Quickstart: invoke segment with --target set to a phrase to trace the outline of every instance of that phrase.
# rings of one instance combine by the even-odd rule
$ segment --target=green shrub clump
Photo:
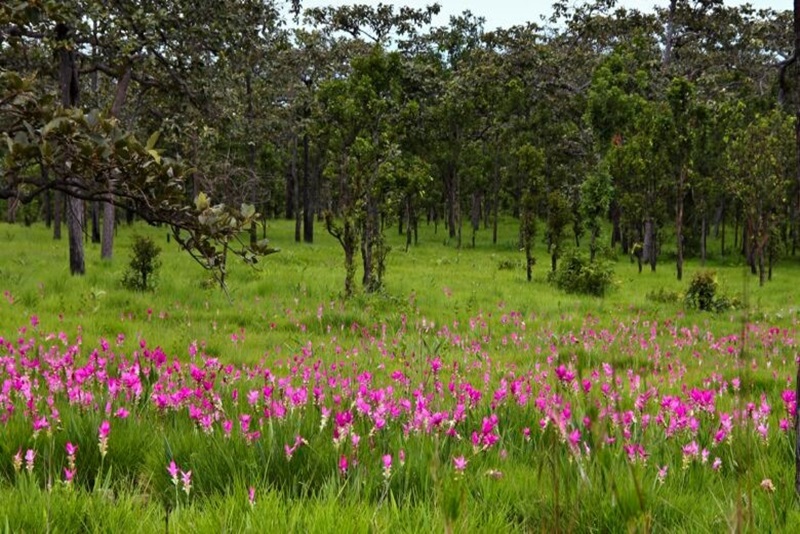
[[[603,296],[613,284],[613,268],[611,263],[599,257],[593,262],[579,252],[575,251],[563,258],[555,272],[549,275],[549,281],[559,289],[569,293]]]
[[[685,296],[684,301],[685,306],[689,308],[705,311],[720,312],[739,307],[740,303],[737,298],[721,294],[718,280],[716,272],[712,270],[703,270],[696,273],[692,278]]]
[[[155,286],[156,277],[161,264],[159,257],[161,250],[151,238],[137,235],[133,239],[133,243],[131,247],[131,258],[128,268],[123,275],[122,282],[123,286],[131,290],[138,291],[144,291],[153,290]]]

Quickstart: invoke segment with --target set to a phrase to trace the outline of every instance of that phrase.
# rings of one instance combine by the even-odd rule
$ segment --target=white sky
[[[437,0],[443,9],[434,24],[443,25],[447,23],[451,15],[457,15],[468,9],[476,16],[483,16],[486,20],[486,29],[493,29],[499,26],[506,27],[531,21],[539,23],[541,15],[550,16],[552,4],[551,0]],[[331,5],[366,4],[376,5],[381,2],[374,0],[303,0],[304,7],[313,7]],[[793,0],[749,0],[756,9],[771,8],[778,11],[793,9]],[[643,9],[656,5],[668,6],[668,0],[619,0],[618,5]],[[416,7],[423,7],[436,1],[436,0],[380,0],[384,3],[391,3]],[[737,0],[726,0],[726,3],[737,5],[746,2]]]

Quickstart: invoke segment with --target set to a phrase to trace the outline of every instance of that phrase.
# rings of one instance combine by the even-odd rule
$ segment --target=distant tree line
[[[320,226],[340,242],[346,266],[345,295],[354,293],[358,269],[364,291],[381,289],[388,249],[384,235],[392,225],[414,246],[420,221],[440,226],[453,247],[473,245],[478,232],[490,232],[495,243],[500,215],[519,219],[519,243],[531,278],[534,243],[545,242],[553,272],[568,247],[586,242],[592,259],[609,247],[634,255],[652,270],[667,256],[681,279],[686,257],[708,258],[708,236],[717,237],[721,254],[742,254],[763,284],[780,256],[796,254],[800,240],[800,183],[796,156],[797,69],[792,12],[726,5],[720,0],[670,0],[648,12],[618,7],[614,0],[554,3],[552,17],[542,25],[531,22],[504,29],[487,30],[483,19],[467,11],[444,26],[430,25],[440,6],[419,9],[361,5],[305,9],[298,3],[263,0],[79,1],[7,1],[0,9],[0,120],[2,127],[0,197],[8,222],[44,220],[58,240],[65,222],[70,241],[72,273],[83,273],[82,234],[102,242],[102,256],[111,257],[115,220],[127,213],[170,226],[185,248],[224,283],[226,257],[231,251],[252,262],[269,250],[263,231],[265,219],[284,217],[295,221],[295,240],[312,243]]]

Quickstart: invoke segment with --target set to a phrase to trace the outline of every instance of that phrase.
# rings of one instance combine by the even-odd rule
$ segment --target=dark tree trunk
[[[481,194],[475,191],[472,196],[472,203],[470,216],[472,229],[472,235],[471,239],[472,243],[472,248],[475,248],[476,236],[480,228],[481,210]]]
[[[675,222],[676,240],[676,269],[678,282],[682,280],[683,272],[683,226],[684,204],[684,187],[686,176],[686,168],[682,167],[679,173],[678,186],[676,202],[676,218]]]
[[[56,42],[60,45],[58,49],[59,67],[59,81],[61,97],[61,103],[64,108],[72,108],[77,106],[79,95],[78,71],[76,61],[76,51],[68,46],[71,30],[65,23],[58,23],[56,27]],[[69,237],[69,248],[70,270],[73,275],[81,275],[85,272],[84,249],[83,239],[84,217],[83,201],[68,195],[67,204],[67,226]],[[63,173],[68,171],[64,168]]]
[[[651,266],[651,271],[656,271],[657,258],[656,257],[656,248],[655,225],[652,218],[647,218],[644,223],[644,234],[642,252],[642,261]]]
[[[49,189],[45,191],[44,198],[44,214],[46,227],[49,228],[52,226],[53,214],[53,198],[52,191]],[[40,162],[40,170],[42,181],[47,184],[48,178],[48,174],[47,167]]]
[[[91,229],[91,243],[99,243],[101,239],[100,238],[100,219],[99,208],[98,203],[94,201],[90,203]]]
[[[294,232],[295,242],[301,242],[302,214],[300,208],[300,188],[299,177],[297,171],[297,138],[295,135],[293,139],[291,162],[291,170],[293,189],[292,193],[293,201],[293,210],[295,221],[295,234]]]
[[[451,239],[456,238],[456,227],[459,216],[458,212],[459,210],[457,179],[457,172],[454,166],[451,166],[448,171],[447,190],[447,207],[448,217],[447,221],[448,225],[449,236]]]
[[[53,191],[53,237],[56,241],[61,239],[61,229],[63,217],[64,205],[64,195],[59,191]]]
[[[303,225],[303,240],[307,243],[313,243],[314,237],[314,217],[316,208],[315,204],[316,198],[316,184],[314,179],[315,174],[310,167],[310,144],[309,135],[306,133],[303,138],[303,158],[304,162],[303,177],[304,184],[303,191],[303,214],[304,218]]]
[[[101,258],[105,260],[110,260],[113,255],[113,245],[116,214],[116,208],[111,202],[103,202],[103,221],[102,228],[101,251]]]

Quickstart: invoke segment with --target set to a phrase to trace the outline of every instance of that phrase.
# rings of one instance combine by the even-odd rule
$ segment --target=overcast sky
[[[499,26],[506,27],[531,21],[540,22],[540,15],[550,16],[552,4],[551,0],[437,0],[443,9],[434,24],[443,25],[447,23],[451,15],[459,14],[468,9],[474,14],[486,18],[486,29],[493,29]],[[382,2],[370,0],[305,0],[302,4],[306,7],[312,7],[329,5],[368,4],[376,5]],[[749,0],[755,8],[771,8],[777,10],[786,10],[794,8],[791,0]],[[654,5],[667,5],[669,0],[620,0],[619,5],[644,9],[648,8]],[[436,0],[408,0],[400,1],[382,0],[383,3],[421,7],[432,3]],[[743,1],[730,0],[725,3],[736,4],[743,4]]]

